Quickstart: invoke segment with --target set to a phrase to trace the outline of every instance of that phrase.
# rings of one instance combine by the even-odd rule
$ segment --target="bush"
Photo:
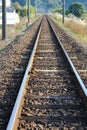
[[[18,13],[20,17],[24,17],[24,16],[28,15],[28,8],[25,6],[21,7],[23,6],[19,6],[21,5],[17,2],[16,2],[12,4],[14,8],[15,8],[17,13]],[[35,12],[35,8],[32,6],[30,6],[30,14],[34,14]]]
[[[71,4],[66,12],[66,14],[70,14],[71,13],[75,15],[75,16],[80,18],[84,13],[86,9],[85,5],[83,3],[77,2],[75,2]]]
[[[12,5],[16,10],[16,11],[20,16],[20,11],[22,7],[21,6],[18,2],[13,3]]]
[[[20,16],[23,17],[27,15],[27,7],[25,6],[21,8],[20,12]]]
[[[32,6],[30,6],[30,14],[35,14],[35,8]]]
[[[55,12],[61,13],[62,15],[62,8],[55,8],[54,11]]]

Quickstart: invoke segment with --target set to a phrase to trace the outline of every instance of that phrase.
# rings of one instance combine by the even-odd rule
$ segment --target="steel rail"
[[[22,98],[24,94],[25,86],[26,88],[26,83],[28,79],[28,74],[31,70],[33,62],[34,56],[36,51],[37,45],[41,30],[42,26],[42,24],[41,22],[41,26],[40,26],[38,34],[34,47],[29,61],[28,64],[24,77],[22,83],[17,97],[16,102],[13,109],[9,122],[7,127],[6,130],[16,130],[17,126],[14,125],[17,123],[15,123],[19,116],[18,112],[20,108]],[[60,40],[51,24],[49,19],[47,18],[51,28],[52,28],[53,31],[58,41],[58,42],[60,45],[65,55],[67,60],[68,60],[68,62],[70,65],[72,69],[72,70],[74,73],[79,83],[86,98],[87,100],[87,90],[77,71],[74,66],[68,54],[64,48],[61,41]]]
[[[34,47],[31,54],[27,67],[27,68],[24,75],[20,89],[15,103],[11,116],[7,126],[6,130],[16,130],[16,127],[18,127],[14,125],[18,123],[16,123],[17,121],[16,120],[18,119],[19,113],[18,112],[20,108],[22,98],[24,94],[25,86],[26,88],[26,83],[28,79],[28,74],[31,70],[34,58],[34,57],[36,50],[38,42],[39,37],[41,32],[42,24],[42,19],[41,21],[38,32]]]
[[[76,69],[70,58],[63,45],[55,31],[48,17],[47,18],[49,23],[51,28],[52,28],[53,31],[55,35],[57,40],[58,40],[58,42],[62,49],[64,53],[69,64],[70,65],[73,72],[81,88],[84,95],[84,97],[86,100],[87,102],[87,89],[83,82]],[[86,103],[85,105],[87,105]]]

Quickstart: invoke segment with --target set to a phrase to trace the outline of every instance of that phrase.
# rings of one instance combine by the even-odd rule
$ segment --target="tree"
[[[20,12],[20,16],[23,17],[27,15],[26,13],[27,11],[27,7],[25,6],[21,8]]]
[[[28,15],[28,8],[25,6],[21,8],[20,12],[20,16],[23,17],[25,16]],[[30,6],[30,14],[34,14],[35,12],[35,8],[32,6]],[[27,11],[27,14],[26,13]]]
[[[21,6],[18,2],[13,3],[12,5],[16,10],[16,11],[20,16],[20,11],[22,7]]]
[[[68,14],[72,13],[73,14],[77,17],[81,17],[83,14],[86,8],[84,4],[79,2],[75,2],[71,4],[66,12],[66,14]]]
[[[62,8],[58,7],[54,9],[53,12],[57,12],[62,14]]]

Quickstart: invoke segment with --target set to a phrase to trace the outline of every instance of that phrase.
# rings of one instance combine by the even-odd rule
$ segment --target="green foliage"
[[[53,12],[57,12],[62,14],[62,8],[58,8],[58,7],[54,9]]]
[[[27,15],[27,7],[25,6],[21,8],[20,12],[20,16],[23,17]]]
[[[75,16],[80,18],[84,13],[86,8],[84,4],[79,2],[75,2],[71,4],[66,12],[66,14],[70,14],[71,13],[75,15]]]
[[[20,12],[20,16],[23,17],[27,15],[28,15],[28,8],[25,6],[21,8]],[[35,12],[35,8],[32,6],[30,6],[30,14],[34,14]]]
[[[16,11],[20,16],[20,11],[22,7],[21,6],[18,2],[13,3],[12,5],[16,10]]]
[[[87,18],[87,10],[85,10],[83,15],[82,16]]]
[[[16,12],[20,15],[18,16],[23,17],[27,15],[28,13],[28,7],[24,6],[22,6],[17,2],[13,3],[12,5],[16,10]],[[34,14],[35,12],[35,8],[32,6],[30,6],[30,14]]]
[[[30,14],[35,14],[35,8],[32,6],[30,6]]]

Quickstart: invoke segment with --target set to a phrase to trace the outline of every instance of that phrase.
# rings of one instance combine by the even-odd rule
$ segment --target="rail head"
[[[31,54],[27,67],[27,68],[24,75],[20,88],[16,101],[14,107],[9,121],[7,126],[6,130],[16,130],[17,128],[15,127],[18,127],[14,124],[17,124],[18,121],[15,120],[18,120],[19,114],[18,112],[21,104],[21,100],[24,94],[26,83],[28,78],[28,74],[31,70],[34,58],[34,57],[36,50],[38,42],[39,37],[41,32],[42,24],[42,19],[41,21],[38,32],[37,37],[35,42],[34,47]]]
[[[51,23],[49,18],[47,17],[49,23],[57,39],[59,44],[60,44],[61,48],[63,51],[69,64],[70,65],[73,72],[81,88],[83,95],[86,100],[87,103],[87,89],[83,82],[76,69],[70,58],[63,45],[58,36]],[[87,105],[86,103],[85,105]]]

